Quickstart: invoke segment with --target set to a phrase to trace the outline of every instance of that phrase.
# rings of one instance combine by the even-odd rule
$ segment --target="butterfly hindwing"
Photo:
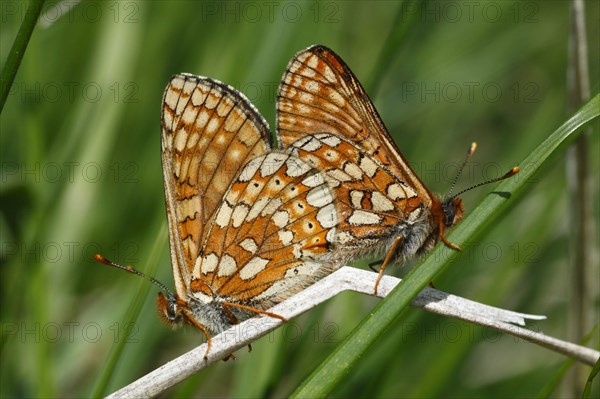
[[[217,212],[213,223],[210,227],[209,238],[205,243],[203,256],[197,262],[193,275],[194,279],[204,282],[191,285],[207,295],[207,286],[218,296],[228,301],[247,303],[259,308],[265,308],[292,295],[332,270],[333,266],[329,250],[337,222],[337,215],[332,194],[323,175],[305,162],[287,153],[274,152],[251,160],[232,184]]]
[[[342,252],[367,250],[376,244],[402,235],[402,224],[415,222],[422,214],[423,204],[415,190],[392,173],[368,152],[343,138],[329,133],[321,133],[303,137],[290,145],[291,152],[325,174],[332,189],[335,193],[339,221],[337,231],[337,250]]]

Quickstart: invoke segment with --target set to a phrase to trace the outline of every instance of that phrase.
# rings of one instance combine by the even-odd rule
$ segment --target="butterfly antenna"
[[[457,173],[451,186],[450,189],[446,195],[446,197],[449,197],[453,191],[467,163],[469,162],[477,148],[477,144],[476,142],[472,142],[465,158]]]
[[[96,254],[94,258],[97,262],[120,269],[139,276],[148,280],[152,283],[158,287],[169,297],[175,297],[168,287],[159,281],[154,278],[147,275],[128,265],[126,266],[113,262],[109,260],[100,254]]]
[[[519,168],[520,167],[516,166],[502,176],[497,178],[491,179],[474,185],[461,191],[450,198],[453,199],[461,195],[466,192],[478,187],[499,181],[509,178],[513,176],[519,172]]]

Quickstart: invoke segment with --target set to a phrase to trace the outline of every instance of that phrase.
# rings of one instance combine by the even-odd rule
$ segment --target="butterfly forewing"
[[[164,93],[161,114],[162,142],[162,159],[166,200],[170,231],[171,256],[177,291],[182,296],[189,287],[192,271],[202,244],[206,237],[206,226],[213,217],[227,189],[241,167],[254,157],[265,153],[271,149],[268,125],[248,100],[234,89],[218,81],[189,74],[178,74],[171,79]]]
[[[383,165],[403,181],[407,182],[417,193],[425,204],[431,205],[431,194],[412,170],[397,148],[362,86],[350,69],[334,52],[324,46],[316,45],[298,53],[289,63],[279,88],[277,108],[277,136],[281,147],[286,148],[303,136],[318,133],[332,133],[345,138],[372,154]]]

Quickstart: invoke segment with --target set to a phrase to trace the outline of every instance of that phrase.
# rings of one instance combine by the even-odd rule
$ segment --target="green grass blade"
[[[1,113],[9,93],[22,60],[33,31],[42,9],[45,0],[31,0],[23,21],[10,51],[3,69],[2,68],[0,84],[1,88],[0,99],[0,113]]]
[[[582,397],[585,399],[589,399],[591,394],[592,384],[597,375],[600,370],[600,359],[595,365],[590,373],[590,374],[586,383]]]
[[[400,315],[413,299],[433,278],[450,264],[456,253],[442,245],[438,245],[431,255],[421,264],[413,269],[408,275],[374,310],[298,388],[293,392],[292,397],[324,397],[330,394],[362,356]],[[517,178],[509,179],[499,184],[495,192],[515,194],[525,189],[531,177],[558,149],[576,136],[575,132],[581,126],[600,115],[600,95],[596,95],[576,113],[553,133],[522,162],[523,167]],[[462,245],[472,240],[495,221],[508,203],[501,195],[490,195],[471,214],[450,237],[450,241]]]
[[[129,306],[126,313],[121,322],[127,331],[119,336],[119,340],[113,346],[100,376],[90,397],[99,398],[106,395],[106,389],[115,371],[116,365],[120,358],[129,335],[128,327],[132,326],[137,321],[143,305],[151,288],[155,287],[145,279],[140,279],[137,292],[135,299]],[[145,272],[150,276],[154,276],[159,266],[161,255],[165,247],[164,243],[167,241],[167,230],[166,223],[163,221],[162,226],[153,243],[150,250],[148,259],[149,259]]]
[[[575,362],[573,359],[569,358],[564,362],[552,377],[548,383],[540,392],[537,396],[537,399],[546,399],[551,398],[555,395],[554,391],[559,384],[563,379],[565,375],[571,368]],[[599,326],[598,323],[580,342],[581,345],[587,345],[597,331]],[[588,383],[590,383],[590,388],[591,390],[591,385],[590,381],[594,379],[594,374],[593,370],[588,379]],[[598,363],[594,366],[597,367]],[[584,395],[585,397],[585,390]]]

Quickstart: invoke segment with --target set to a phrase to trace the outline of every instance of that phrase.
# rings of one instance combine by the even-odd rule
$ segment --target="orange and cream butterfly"
[[[502,177],[481,183],[455,195],[450,194],[463,169],[460,168],[449,193],[443,199],[431,193],[411,168],[395,144],[359,81],[342,59],[331,50],[321,45],[315,45],[296,54],[288,65],[279,88],[277,100],[277,137],[280,148],[286,149],[325,174],[336,199],[339,222],[335,239],[334,250],[345,263],[368,254],[385,254],[375,288],[375,292],[387,262],[403,263],[430,250],[441,240],[448,246],[458,250],[457,246],[446,239],[444,232],[462,219],[463,203],[458,196],[471,188],[507,178],[519,172],[517,166]],[[463,165],[470,159],[477,146],[473,142]]]
[[[441,199],[429,192],[398,150],[361,85],[343,61],[330,49],[318,45],[299,52],[289,63],[279,88],[277,103],[277,127],[278,151],[272,148],[270,132],[265,120],[243,94],[217,80],[188,74],[174,75],[165,90],[162,107],[162,162],[169,231],[171,260],[176,290],[174,295],[161,282],[148,278],[162,289],[158,297],[159,312],[166,321],[175,324],[186,322],[199,328],[206,335],[210,349],[210,337],[255,314],[284,318],[267,310],[349,261],[367,254],[386,253],[379,276],[388,262],[402,262],[428,251],[440,240],[452,248],[459,249],[445,238],[444,231],[462,219],[463,203],[456,195]],[[115,264],[97,254],[98,261],[144,276],[132,267]],[[518,172],[516,167],[503,177],[482,184],[506,178]],[[473,144],[465,163],[476,149]]]
[[[174,295],[164,284],[147,277],[162,289],[157,301],[160,315],[166,321],[175,325],[185,322],[199,328],[208,340],[207,355],[210,347],[210,337],[227,329],[232,325],[259,313],[285,319],[265,310],[294,294],[333,270],[339,263],[333,260],[332,245],[337,219],[333,196],[322,173],[289,152],[272,151],[270,131],[266,122],[246,97],[231,87],[213,79],[187,74],[177,74],[170,80],[163,97],[161,122],[162,134],[162,164],[169,230],[171,259],[176,291]],[[97,255],[97,261],[146,277],[142,273],[128,266],[121,266]]]

